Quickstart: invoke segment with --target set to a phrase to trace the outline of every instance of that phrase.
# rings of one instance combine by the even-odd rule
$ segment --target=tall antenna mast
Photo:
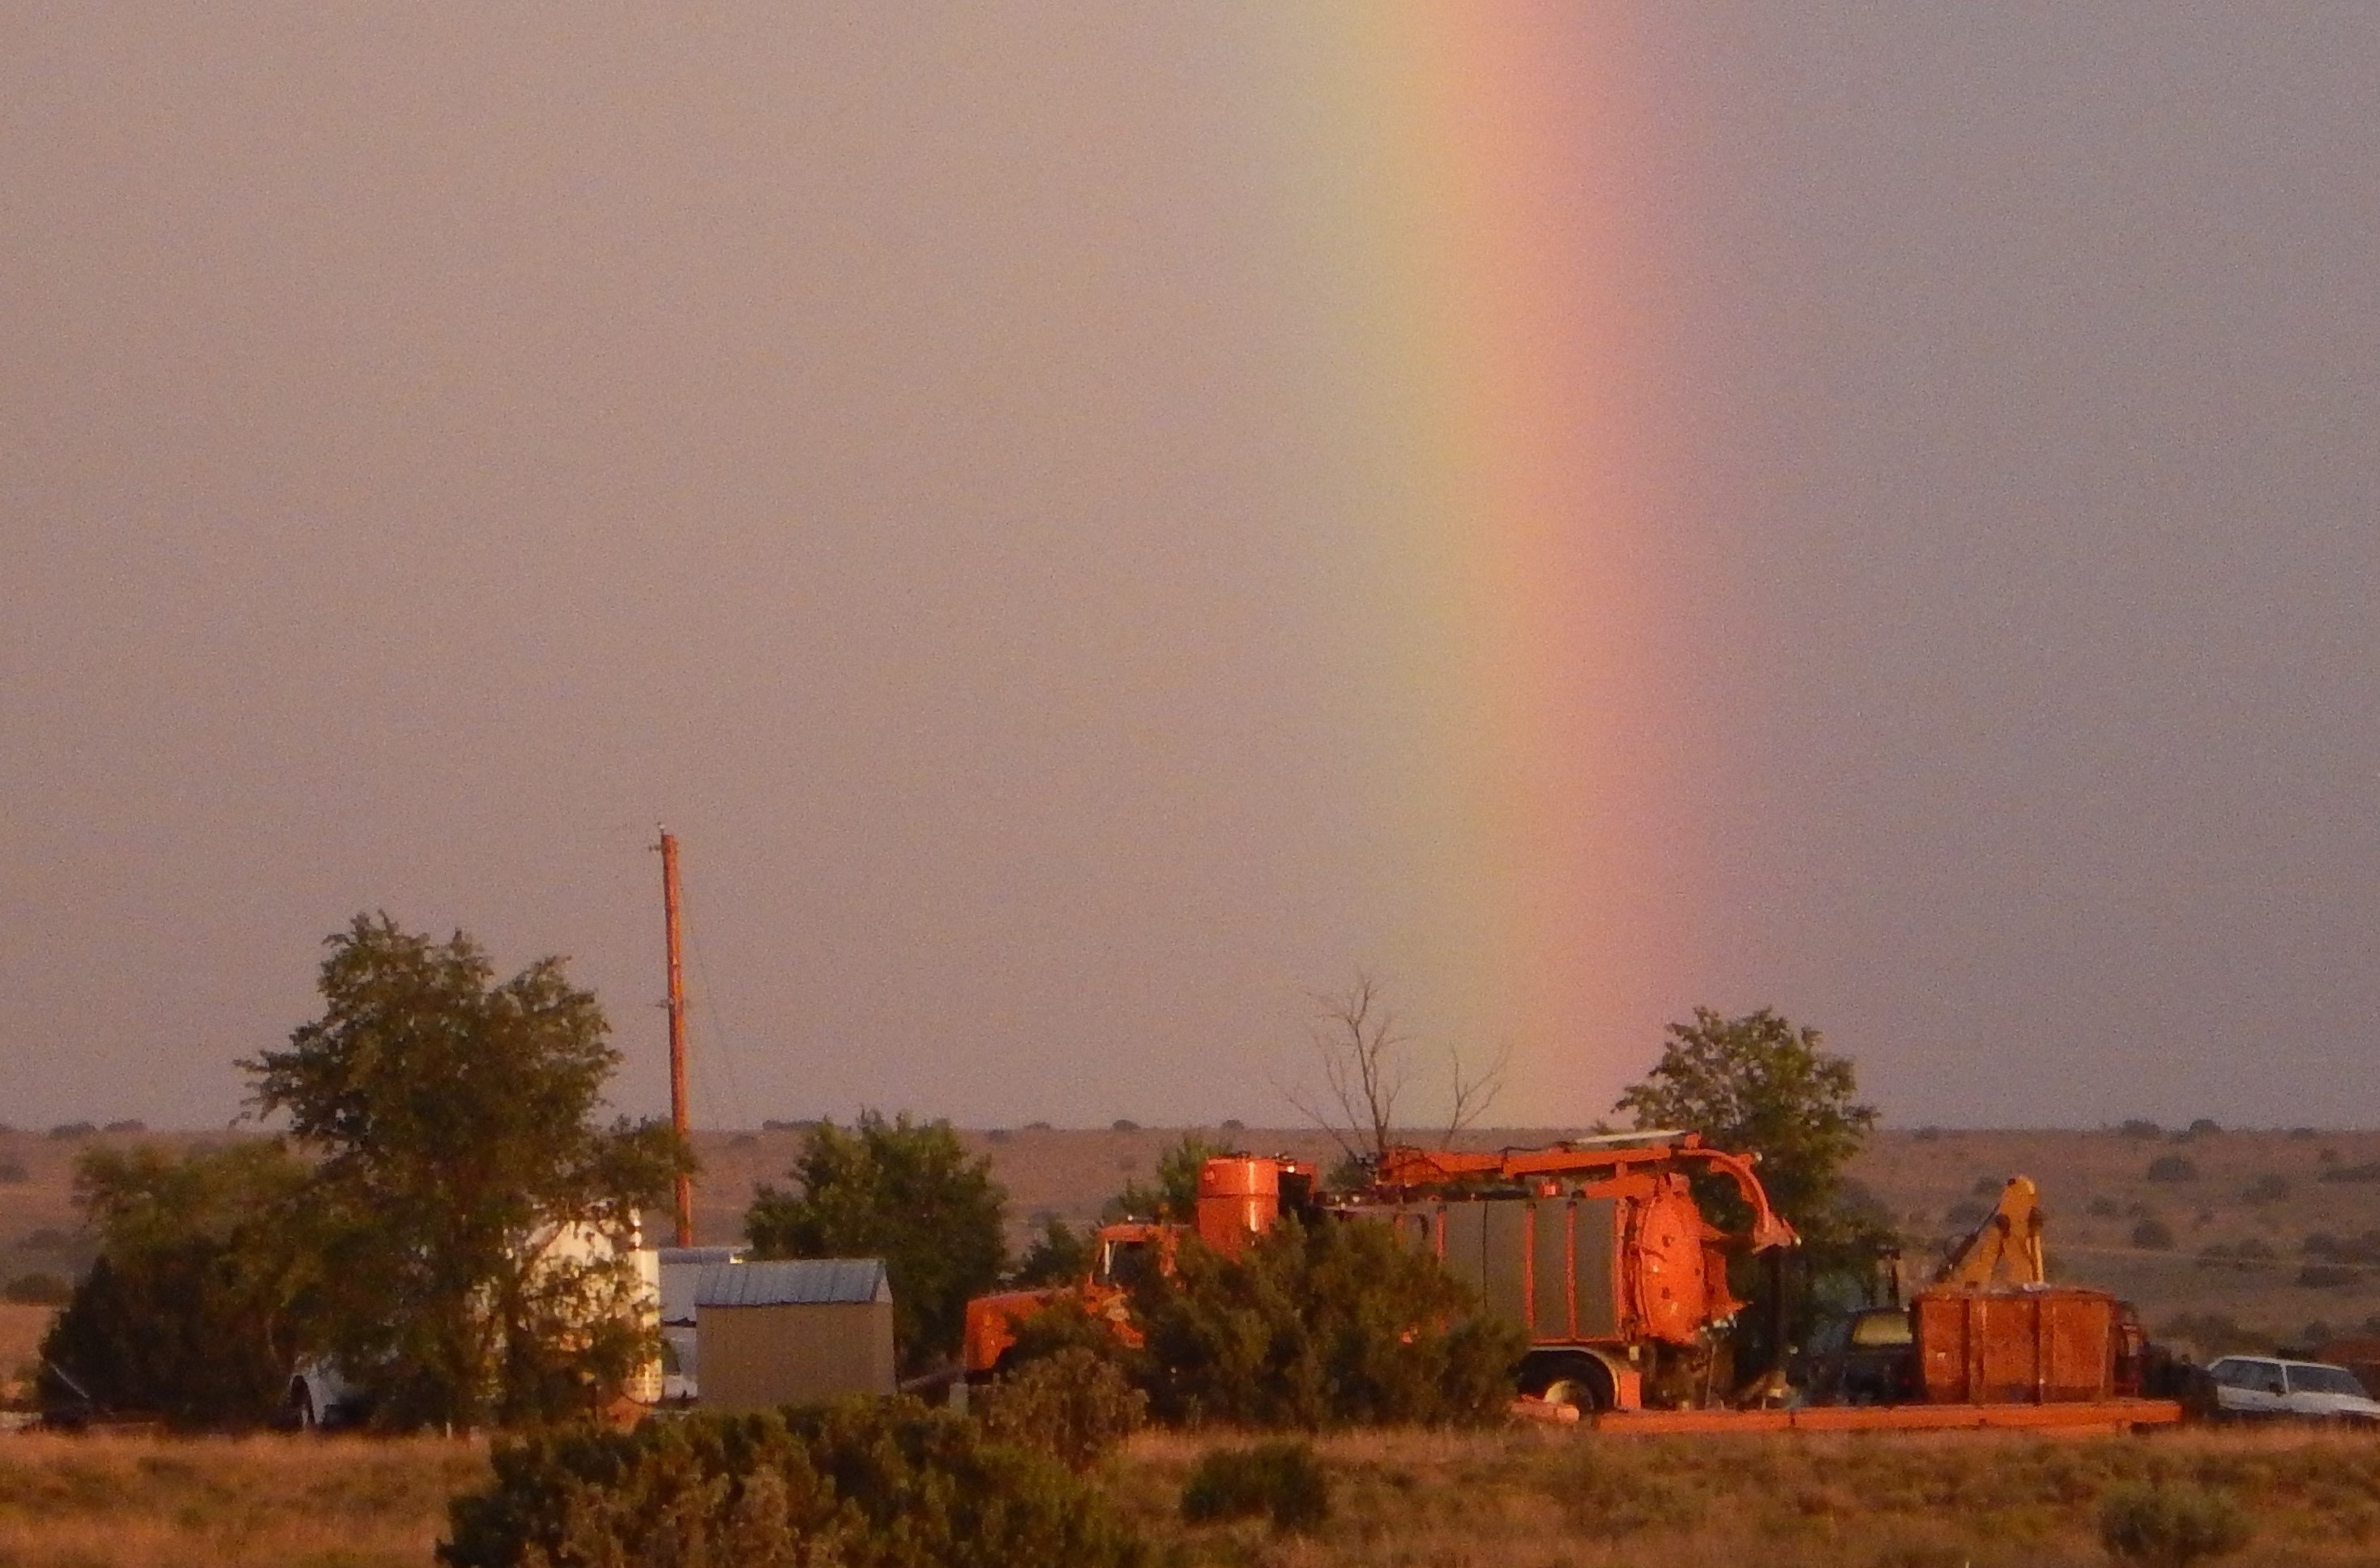
[[[683,982],[681,909],[677,839],[664,828],[658,829],[662,868],[667,968],[667,1003],[672,1122],[682,1144],[690,1136],[686,1066],[686,1007]],[[694,1246],[691,1176],[682,1171],[674,1180],[675,1245],[683,1248]]]

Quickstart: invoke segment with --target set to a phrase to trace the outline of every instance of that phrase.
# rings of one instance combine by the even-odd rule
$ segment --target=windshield
[[[2364,1397],[2366,1392],[2353,1373],[2340,1367],[2313,1364],[2292,1364],[2286,1368],[2291,1392]]]
[[[1908,1345],[1912,1342],[1912,1327],[1907,1312],[1896,1310],[1890,1312],[1864,1313],[1853,1320],[1851,1339],[1852,1345],[1868,1348]]]
[[[1104,1274],[1110,1281],[1127,1287],[1136,1284],[1148,1276],[1150,1269],[1150,1249],[1148,1243],[1136,1241],[1117,1241],[1107,1244]]]
[[[2209,1370],[2216,1382],[2233,1388],[2277,1393],[2283,1392],[2279,1367],[2273,1363],[2249,1360],[2228,1359],[2216,1363]]]

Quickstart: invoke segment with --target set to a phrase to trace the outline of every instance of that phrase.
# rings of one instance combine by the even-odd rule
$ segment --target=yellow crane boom
[[[1937,1289],[1984,1289],[1998,1285],[2042,1284],[2047,1282],[2042,1239],[2044,1222],[2035,1185],[2025,1175],[2010,1177],[1994,1209],[1950,1256],[1934,1282]]]

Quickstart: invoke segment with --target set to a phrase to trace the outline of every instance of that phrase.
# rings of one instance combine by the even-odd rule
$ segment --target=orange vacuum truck
[[[1776,1376],[1736,1392],[1724,1347],[1742,1303],[1728,1290],[1728,1257],[1738,1251],[1774,1254],[1799,1242],[1791,1225],[1772,1209],[1751,1157],[1711,1148],[1693,1133],[1654,1132],[1576,1140],[1543,1149],[1475,1152],[1391,1148],[1359,1188],[1321,1193],[1310,1166],[1290,1158],[1235,1154],[1205,1162],[1191,1223],[1132,1223],[1101,1228],[1090,1273],[1075,1286],[980,1296],[967,1306],[964,1360],[970,1379],[995,1375],[1021,1321],[1068,1294],[1135,1343],[1128,1289],[1144,1270],[1168,1271],[1184,1236],[1232,1258],[1286,1211],[1316,1222],[1385,1222],[1472,1288],[1488,1311],[1521,1324],[1531,1343],[1516,1371],[1517,1408],[1623,1429],[1694,1430],[2019,1426],[2114,1428],[2179,1419],[2179,1405],[2137,1398],[2138,1333],[2113,1297],[2046,1286],[2040,1280],[2037,1209],[2029,1211],[2030,1278],[2010,1279],[1989,1238],[2003,1235],[2010,1205],[2005,1203],[1906,1312],[1924,1374],[1900,1404],[1799,1408]],[[1691,1176],[1704,1172],[1729,1179],[1751,1217],[1742,1234],[1711,1225],[1693,1196]],[[1994,1261],[1978,1281],[1972,1259],[1986,1249]]]

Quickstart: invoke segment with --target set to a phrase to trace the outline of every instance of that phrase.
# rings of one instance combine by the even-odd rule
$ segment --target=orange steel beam
[[[682,1144],[690,1136],[686,1069],[686,1012],[683,978],[680,891],[677,839],[665,829],[661,829],[659,847],[662,863],[667,974],[667,1009],[669,1041],[672,1124]],[[681,1171],[674,1182],[675,1246],[687,1248],[694,1245],[691,1176]]]
[[[1560,1145],[1546,1149],[1474,1153],[1398,1147],[1384,1152],[1375,1177],[1383,1187],[1415,1187],[1478,1178],[1515,1181],[1540,1175],[1581,1174],[1606,1170],[1619,1175],[1637,1167],[1657,1166],[1685,1160],[1700,1161],[1728,1176],[1755,1212],[1750,1236],[1755,1250],[1796,1245],[1799,1238],[1791,1226],[1774,1211],[1753,1168],[1753,1159],[1702,1146],[1699,1135],[1686,1134],[1674,1141],[1637,1148],[1575,1148]]]

